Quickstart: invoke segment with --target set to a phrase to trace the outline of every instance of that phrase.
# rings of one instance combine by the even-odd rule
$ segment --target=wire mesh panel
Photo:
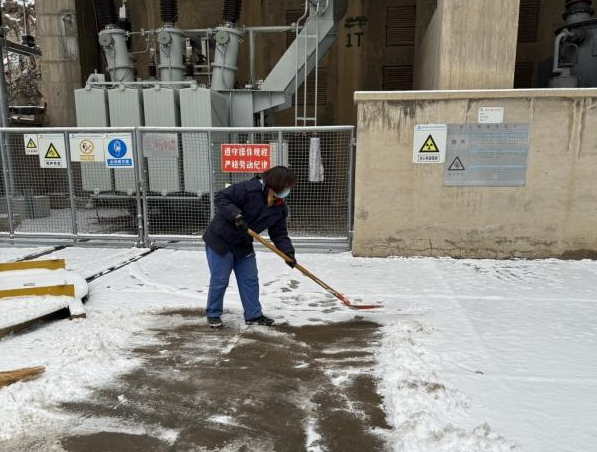
[[[196,242],[200,239],[215,211],[214,194],[231,184],[250,179],[277,165],[289,166],[296,175],[299,182],[286,202],[289,208],[289,230],[292,237],[309,242],[314,239],[336,243],[338,238],[348,243],[351,210],[352,128],[205,128],[145,128],[75,129],[2,129],[2,171],[0,175],[0,234],[14,233],[14,237],[61,237],[71,239],[121,239],[149,242]]]
[[[297,184],[287,201],[290,213],[288,224],[290,234],[294,237],[335,238],[346,238],[348,233],[350,177],[350,155],[352,132],[346,129],[345,131],[327,131],[315,133],[305,132],[284,132],[283,141],[288,144],[288,164],[297,177]]]
[[[68,162],[65,153],[64,141],[60,139],[61,134],[50,134],[41,141],[35,142],[37,155],[33,154],[33,148],[27,149],[28,136],[20,133],[5,133],[4,139],[8,180],[8,195],[12,216],[15,235],[23,234],[32,235],[73,235],[73,227],[67,168]]]
[[[6,163],[6,157],[4,150],[5,146],[2,144],[1,154],[0,154],[2,166],[2,170],[0,173],[0,234],[4,235],[11,233],[11,225],[12,219],[9,214],[8,203],[9,202],[6,187],[8,186],[7,179],[9,175]],[[0,137],[0,143],[5,137],[3,133]]]
[[[78,235],[134,237],[139,236],[140,222],[139,201],[140,197],[139,188],[136,179],[136,164],[131,132],[119,134],[82,132],[84,133],[69,133],[69,140],[73,181],[74,203],[76,207],[76,230]],[[114,140],[119,140],[132,148],[124,150],[127,156],[123,155],[127,166],[111,168],[108,166],[113,156],[107,154],[106,147]]]
[[[142,179],[145,190],[143,196],[147,224],[146,229],[148,237],[159,236],[176,236],[201,237],[210,219],[211,180],[209,132],[151,132],[141,131],[140,136],[141,155],[143,155]]]

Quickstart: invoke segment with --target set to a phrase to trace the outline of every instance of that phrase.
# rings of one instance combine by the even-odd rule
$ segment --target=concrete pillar
[[[519,0],[437,0],[437,6],[420,44],[417,48],[415,71],[416,89],[428,90],[447,89],[471,89],[512,88],[515,68],[518,26]],[[430,2],[421,0],[420,4]]]
[[[41,61],[42,75],[42,93],[47,104],[48,126],[71,126],[76,124],[74,97],[74,89],[82,86],[75,0],[45,0],[36,2],[37,24],[38,24],[37,39],[43,54]]]

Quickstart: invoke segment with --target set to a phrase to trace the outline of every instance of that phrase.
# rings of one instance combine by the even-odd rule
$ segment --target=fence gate
[[[177,246],[201,243],[202,234],[215,212],[214,193],[233,183],[249,179],[275,165],[289,166],[297,175],[298,183],[287,201],[290,214],[288,221],[290,235],[299,246],[349,249],[352,218],[352,185],[354,158],[354,127],[282,128],[87,128],[1,129],[2,167],[0,190],[0,240],[12,242],[38,240],[113,242],[118,241],[143,245]]]

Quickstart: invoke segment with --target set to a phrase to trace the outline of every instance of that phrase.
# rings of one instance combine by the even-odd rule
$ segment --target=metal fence
[[[215,213],[214,194],[228,185],[250,178],[271,166],[287,165],[297,174],[298,183],[287,202],[290,214],[288,220],[289,232],[295,242],[311,246],[349,248],[351,235],[354,150],[354,127],[280,128],[140,128],[88,128],[0,129],[2,148],[2,168],[0,190],[0,240],[23,241],[35,239],[65,241],[122,242],[148,246],[156,245],[175,246],[200,242],[204,230]]]

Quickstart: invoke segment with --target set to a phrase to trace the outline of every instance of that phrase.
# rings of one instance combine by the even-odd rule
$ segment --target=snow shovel
[[[359,310],[369,310],[379,308],[379,305],[355,305],[345,296],[334,289],[316,276],[301,265],[296,263],[295,268],[340,300],[343,304],[352,309]],[[256,240],[275,253],[287,262],[292,262],[292,259],[258,234],[249,229],[247,233]]]
[[[34,367],[32,368],[26,368],[10,371],[0,372],[0,388],[21,381],[31,380],[38,377],[40,375],[45,372],[45,367]]]

